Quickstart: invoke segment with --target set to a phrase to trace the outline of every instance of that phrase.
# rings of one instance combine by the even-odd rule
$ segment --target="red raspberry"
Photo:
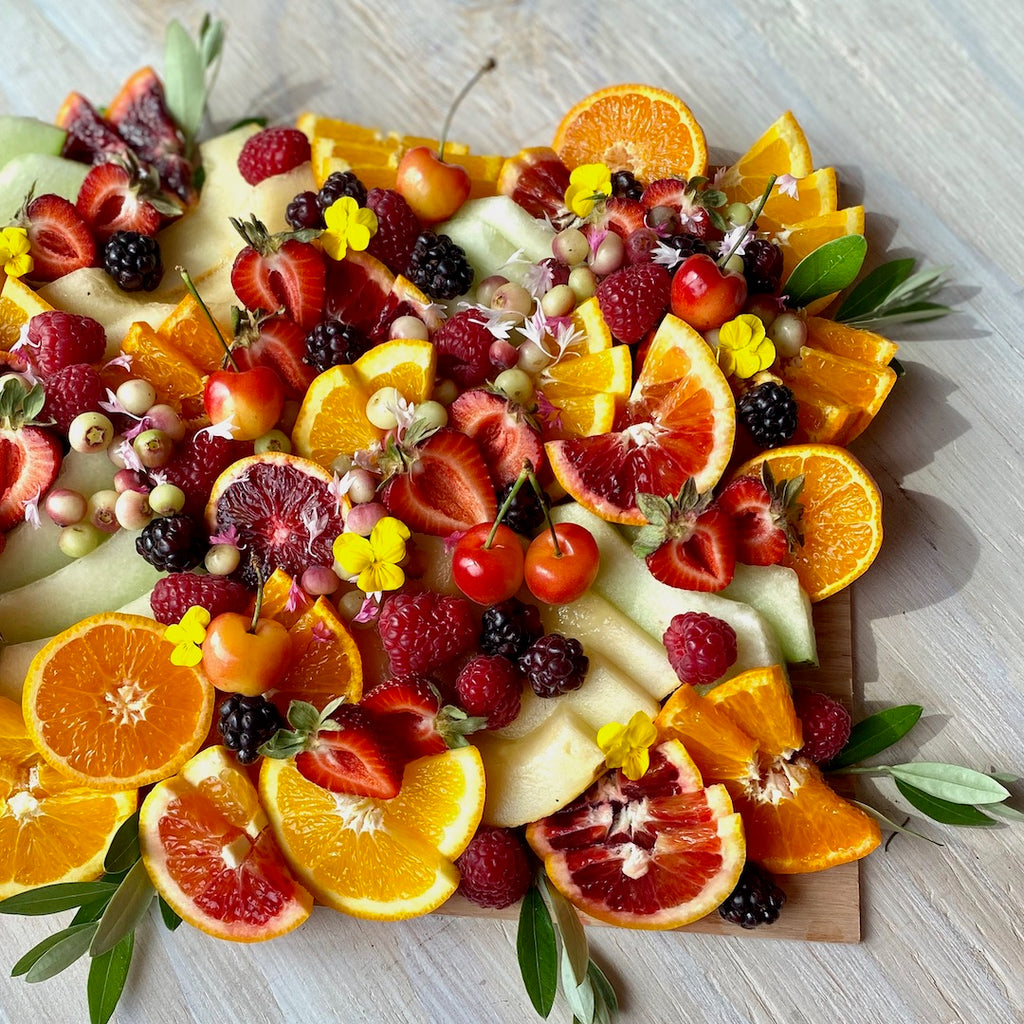
[[[241,612],[246,609],[251,595],[243,585],[225,577],[210,575],[200,575],[190,572],[183,572],[170,575],[157,581],[150,596],[151,609],[156,620],[165,624],[178,623],[190,606],[197,605],[208,610],[212,618],[226,612]]]
[[[461,874],[458,892],[478,906],[494,909],[500,909],[510,906],[524,897],[532,882],[532,866],[526,845],[515,831],[481,825],[465,850],[455,862]]]
[[[822,693],[798,688],[794,692],[794,704],[797,715],[801,719],[804,742],[799,754],[818,764],[824,764],[832,759],[845,747],[851,732],[851,716],[845,706],[833,698]]]
[[[449,377],[463,388],[477,387],[483,384],[494,375],[496,371],[489,354],[496,337],[486,327],[487,320],[479,310],[470,309],[459,312],[444,322],[434,335],[432,340],[437,351],[438,377]]]
[[[393,189],[373,188],[368,192],[365,205],[377,214],[378,230],[371,239],[366,251],[385,264],[394,274],[405,274],[416,240],[422,229],[420,222],[403,196]]]
[[[488,729],[500,729],[510,724],[519,714],[521,703],[522,679],[512,662],[501,656],[481,655],[470,660],[460,671],[455,683],[458,702],[469,715],[486,717]]]
[[[166,481],[179,487],[185,492],[186,498],[183,514],[202,519],[213,485],[219,475],[232,463],[252,453],[252,443],[237,441],[211,435],[205,432],[199,432],[175,446],[173,459],[161,471]]]
[[[97,370],[89,364],[80,363],[64,367],[51,374],[46,380],[44,386],[46,398],[42,413],[42,420],[52,419],[60,431],[66,435],[72,421],[82,412],[101,411],[100,402],[105,400],[106,389]]]
[[[669,305],[671,284],[669,274],[665,267],[654,263],[640,263],[627,266],[606,277],[598,286],[596,293],[602,313],[613,335],[623,343],[632,344],[638,341],[659,322]]]
[[[38,374],[45,377],[73,364],[98,362],[103,358],[106,347],[106,336],[104,327],[94,319],[57,310],[49,310],[31,317],[28,325],[26,354]]]
[[[391,673],[426,672],[449,662],[470,650],[477,642],[479,632],[469,602],[463,598],[423,592],[416,594],[396,594],[384,600],[378,620],[378,628],[384,650],[389,654]]]
[[[270,127],[250,137],[243,146],[238,158],[238,170],[247,183],[255,185],[270,177],[285,173],[310,160],[311,156],[311,146],[308,137],[297,129],[286,127]]]
[[[722,676],[737,659],[737,642],[735,630],[726,621],[702,612],[687,612],[673,617],[663,638],[670,663],[681,681],[696,686],[709,685]]]

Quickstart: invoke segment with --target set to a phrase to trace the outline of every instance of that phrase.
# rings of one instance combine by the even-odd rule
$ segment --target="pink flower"
[[[361,623],[372,622],[377,618],[380,612],[380,604],[381,592],[375,592],[367,594],[358,613],[353,619],[354,622]]]
[[[309,598],[296,581],[293,579],[290,584],[288,595],[285,605],[285,610],[291,612],[295,611],[303,607],[309,603]]]

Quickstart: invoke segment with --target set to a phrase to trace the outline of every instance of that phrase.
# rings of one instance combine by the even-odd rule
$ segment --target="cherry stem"
[[[508,495],[497,512],[494,522],[483,547],[485,550],[490,548],[494,540],[498,528],[513,502],[517,494],[529,476],[532,476],[532,465],[527,458],[521,471]]]
[[[256,633],[261,613],[264,593],[264,581],[262,572],[254,553],[250,563],[257,578],[257,588],[256,601],[249,631],[251,633]]]
[[[528,475],[529,480],[544,514],[546,524],[551,534],[554,557],[558,558],[562,557],[563,552],[561,550],[555,526],[550,516],[547,500],[533,472],[531,466],[531,470]]]
[[[775,183],[777,176],[773,173],[768,179],[765,189],[745,226],[749,228],[754,224],[761,213]],[[737,237],[729,251],[720,257],[717,264],[720,268],[724,266],[743,242],[747,234],[747,230],[741,233],[737,233]]]
[[[450,106],[443,125],[439,142],[438,159],[443,162],[445,147],[450,126],[455,112],[462,101],[483,75],[496,68],[496,60],[490,56],[487,61],[478,69],[457,95]]]
[[[201,308],[225,351],[225,357],[234,371],[239,372],[239,368],[234,358],[230,347],[224,338],[218,325],[205,302],[200,295],[187,271],[182,267],[177,267],[187,290]]]

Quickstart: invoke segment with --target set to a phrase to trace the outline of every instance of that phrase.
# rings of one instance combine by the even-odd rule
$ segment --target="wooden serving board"
[[[727,923],[714,913],[678,931],[762,938],[789,939],[818,942],[855,943],[861,939],[859,863],[855,862],[820,872],[777,877],[777,882],[787,895],[787,903],[777,922],[771,926],[748,930]],[[849,707],[852,701],[853,677],[851,603],[848,589],[814,606],[814,621],[818,645],[819,667],[792,670],[791,679],[795,685],[803,684],[834,696]],[[435,913],[457,916],[515,919],[518,915],[518,906],[498,912],[477,907],[457,894]],[[850,796],[849,776],[836,778],[836,789]],[[584,917],[588,925],[605,926],[600,922]]]

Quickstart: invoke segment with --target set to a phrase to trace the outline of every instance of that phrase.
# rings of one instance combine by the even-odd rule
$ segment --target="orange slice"
[[[827,213],[788,226],[773,233],[774,241],[780,246],[783,256],[783,282],[803,258],[825,243],[847,235],[864,234],[864,208],[858,205]]]
[[[165,335],[160,333],[143,321],[132,323],[125,337],[122,346],[123,351],[132,357],[131,368],[132,373],[149,381],[156,390],[159,401],[170,405],[186,419],[205,418],[203,399],[205,371],[191,359]]]
[[[842,357],[886,367],[896,355],[898,348],[897,344],[871,331],[851,327],[839,322],[813,316],[807,318],[807,347],[823,350]]]
[[[553,409],[550,419],[545,418],[545,425],[551,424],[552,429],[545,429],[544,437],[589,436],[605,433],[612,429],[617,408],[622,405],[629,394],[632,381],[632,361],[628,346],[617,345],[610,348],[587,353],[576,358],[567,357],[543,370],[538,378],[538,390]]]
[[[877,486],[865,468],[845,449],[831,445],[806,444],[781,447],[761,454],[741,465],[734,474],[760,477],[762,464],[767,462],[776,481],[789,480],[803,473],[805,480],[799,500],[804,508],[800,524],[804,542],[791,551],[783,563],[793,568],[812,601],[819,601],[849,585],[869,568],[880,548],[882,540],[881,499]]]
[[[23,693],[23,712],[31,739],[47,763],[81,784],[107,790],[137,788],[172,775],[196,752],[208,733],[213,713],[214,691],[201,669],[171,664],[172,644],[164,638],[165,626],[145,617],[110,612],[93,615],[56,636],[43,647],[30,664]]]
[[[93,880],[102,874],[104,855],[117,829],[136,810],[135,790],[107,792],[86,788],[46,764],[35,749],[25,727],[19,706],[0,696],[0,899],[39,886],[55,883]]]
[[[143,862],[156,890],[182,919],[214,937],[243,942],[262,941],[287,933],[305,921],[312,909],[313,897],[292,877],[277,847],[255,788],[246,774],[222,746],[212,746],[193,757],[175,777],[160,782],[143,801],[140,817],[140,840]]]
[[[295,453],[328,468],[340,454],[372,448],[383,437],[383,432],[367,419],[365,412],[370,396],[359,374],[351,363],[332,367],[317,376],[307,391],[292,431],[292,441]]]
[[[415,339],[395,339],[372,347],[353,364],[366,391],[371,395],[379,389],[387,386],[394,387],[409,403],[421,403],[429,398],[433,388],[436,368],[436,349],[430,341]]]
[[[392,921],[433,911],[455,891],[460,876],[452,861],[466,848],[479,823],[483,809],[484,779],[482,762],[476,747],[468,746],[411,762],[405,769],[401,792],[391,801],[333,793],[306,780],[290,761],[264,759],[260,776],[260,794],[280,846],[297,876],[313,891],[319,901],[354,916]]]
[[[602,351],[611,348],[613,344],[612,334],[603,316],[598,299],[594,296],[584,301],[575,307],[570,315],[574,330],[580,334],[580,339],[569,346],[567,350],[578,353]]]
[[[788,111],[779,117],[737,162],[727,170],[721,181],[721,187],[728,192],[736,191],[737,197],[745,201],[761,195],[770,175],[789,174],[797,178],[803,178],[811,173],[813,169],[811,153],[804,132],[792,112]]]
[[[824,395],[812,388],[791,379],[786,382],[797,403],[797,428],[793,437],[793,443],[844,444],[860,420],[860,411],[855,407]]]
[[[18,278],[6,276],[0,292],[0,350],[7,351],[19,340],[22,329],[31,317],[54,308]]]
[[[838,196],[835,170],[831,168],[823,168],[797,180],[796,185],[797,194],[795,198],[774,187],[758,218],[758,226],[763,230],[777,230],[785,226],[811,219],[836,210],[838,206]],[[763,191],[766,182],[762,183],[761,190],[754,194],[746,194],[746,181],[735,190],[735,198],[747,202],[758,199]]]
[[[166,339],[168,343],[182,353],[204,373],[208,374],[220,369],[225,356],[224,349],[208,318],[191,295],[186,293],[172,313],[160,324],[157,333]],[[223,338],[229,341],[232,336],[231,331],[219,324]]]
[[[679,98],[664,90],[640,84],[623,84],[599,90],[580,101],[562,118],[551,146],[570,169],[582,164],[605,163],[611,171],[628,170],[645,182],[672,176],[686,178],[706,173],[707,150],[703,131],[690,110]]]

